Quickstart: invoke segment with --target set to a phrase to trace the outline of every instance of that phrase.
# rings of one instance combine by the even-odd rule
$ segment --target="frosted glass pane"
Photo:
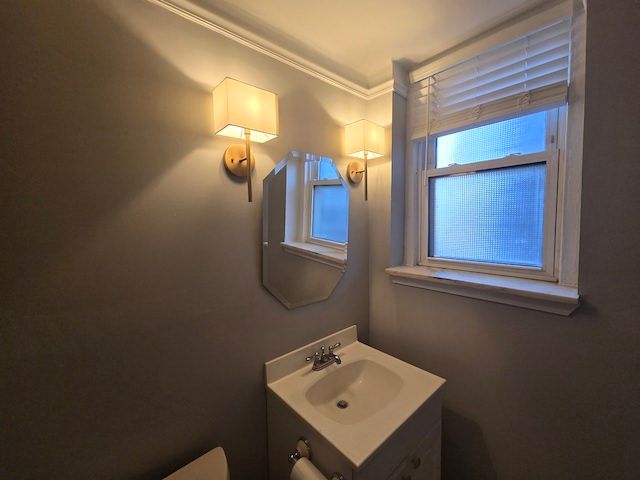
[[[313,189],[312,235],[315,238],[341,243],[347,243],[348,225],[348,190],[342,185],[315,185]]]
[[[465,164],[501,158],[514,154],[522,155],[541,152],[545,150],[548,112],[539,112],[482,126],[438,137],[436,141],[436,167],[441,168],[456,164]]]
[[[535,164],[480,171],[473,174],[430,178],[429,189],[429,257],[537,267],[542,267],[544,208],[546,163]]]

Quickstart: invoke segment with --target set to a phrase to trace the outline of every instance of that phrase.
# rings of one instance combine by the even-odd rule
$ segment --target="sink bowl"
[[[357,423],[371,416],[386,406],[401,390],[403,382],[399,375],[378,363],[370,360],[364,359],[347,364],[334,370],[314,383],[306,392],[306,399],[325,416],[337,422],[344,424],[352,424]]]

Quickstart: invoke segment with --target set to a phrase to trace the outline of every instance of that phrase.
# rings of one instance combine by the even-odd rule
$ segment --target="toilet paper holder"
[[[304,457],[311,461],[312,459],[312,451],[311,446],[308,440],[304,437],[300,437],[297,442],[295,451],[289,455],[288,459],[290,464],[295,464],[299,460]],[[345,480],[344,476],[337,472],[335,472],[331,475],[330,480]]]
[[[297,442],[295,451],[289,455],[289,463],[293,465],[301,458],[304,457],[311,461],[312,459],[312,452],[310,444],[308,440],[304,437],[300,437]]]

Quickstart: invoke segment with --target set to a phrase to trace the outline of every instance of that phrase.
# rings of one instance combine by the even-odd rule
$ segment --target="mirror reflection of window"
[[[330,159],[326,158],[322,158],[319,162],[318,175],[318,180],[339,180],[339,176],[337,171],[333,163]]]
[[[348,192],[339,184],[337,185],[315,185],[313,189],[311,238],[316,239],[320,239],[343,244],[347,243],[348,215],[348,200],[347,196]]]
[[[346,246],[348,236],[348,191],[343,185],[339,174],[331,159],[325,158],[311,160],[307,162],[307,189],[309,225],[308,241],[316,243],[325,243],[329,246]]]

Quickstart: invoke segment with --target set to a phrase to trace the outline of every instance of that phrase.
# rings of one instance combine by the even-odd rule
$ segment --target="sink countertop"
[[[333,364],[321,371],[312,371],[310,364],[305,364],[300,368],[285,375],[276,377],[267,375],[267,388],[277,396],[299,416],[320,434],[348,459],[356,470],[360,469],[385,442],[395,432],[431,397],[444,385],[445,380],[357,341],[354,339],[336,350],[342,360],[342,365]],[[315,384],[338,369],[363,360],[379,364],[400,377],[402,383],[397,394],[385,405],[374,413],[363,419],[356,422],[342,423],[329,418],[309,401],[307,392]],[[334,335],[315,343],[314,345],[329,344],[328,339],[335,339]],[[301,350],[310,352],[314,349],[307,346],[294,352],[299,358]]]

